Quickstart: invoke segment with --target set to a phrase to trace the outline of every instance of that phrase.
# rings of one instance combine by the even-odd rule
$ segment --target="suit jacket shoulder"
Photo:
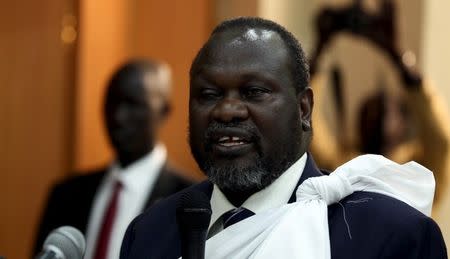
[[[194,182],[186,177],[181,172],[174,168],[166,164],[162,169],[155,183],[145,207],[147,208],[153,205],[160,200],[169,196],[170,195],[182,190],[192,185]]]
[[[46,206],[42,212],[40,222],[37,233],[34,250],[35,255],[39,251],[40,251],[45,238],[52,230],[60,226],[66,225],[70,225],[78,229],[85,235],[89,213],[96,190],[107,170],[104,168],[81,175],[70,177],[56,184],[51,188],[47,199]]]
[[[396,199],[381,194],[368,192],[355,192],[338,203],[329,206],[328,211],[332,258],[447,258],[445,245],[439,228],[433,220],[405,203]]]

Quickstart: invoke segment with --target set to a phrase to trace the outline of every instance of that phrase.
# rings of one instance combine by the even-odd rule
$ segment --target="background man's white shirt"
[[[117,210],[111,232],[106,257],[110,259],[119,258],[121,244],[126,230],[130,222],[138,215],[142,212],[155,183],[159,176],[160,172],[166,161],[167,155],[166,149],[162,144],[158,144],[150,153],[125,168],[121,168],[116,162],[111,166],[107,174],[96,193],[90,214],[87,229],[86,239],[87,245],[84,259],[91,259],[94,255],[97,243],[98,235],[103,222],[104,215],[109,204],[113,191],[116,182],[119,181],[122,185],[118,200]]]

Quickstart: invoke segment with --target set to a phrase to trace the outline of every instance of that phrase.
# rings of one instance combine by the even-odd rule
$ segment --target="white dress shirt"
[[[87,243],[85,259],[90,259],[94,257],[99,232],[103,222],[102,222],[111,198],[115,184],[118,181],[123,185],[119,194],[117,210],[111,232],[106,258],[111,259],[119,258],[121,244],[126,230],[130,222],[138,215],[142,212],[152,189],[166,160],[166,148],[159,143],[150,153],[125,168],[121,168],[118,163],[114,163],[110,168],[99,187],[94,198],[88,223],[86,238]]]
[[[257,214],[267,210],[281,206],[288,202],[303,172],[307,158],[307,153],[306,153],[291,166],[277,179],[270,185],[264,189],[250,196],[241,206]],[[214,233],[208,233],[209,238],[224,229],[222,223],[219,219],[225,212],[237,208],[231,204],[219,188],[215,184],[210,201],[212,213],[211,220],[209,226],[209,231]]]

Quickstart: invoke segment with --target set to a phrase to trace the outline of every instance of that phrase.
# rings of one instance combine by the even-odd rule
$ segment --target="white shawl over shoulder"
[[[380,193],[400,200],[429,216],[431,212],[435,183],[432,172],[415,162],[409,162],[401,165],[378,155],[363,155],[345,163],[328,176],[314,177],[305,180],[296,191],[297,202],[289,204],[257,214],[247,219],[233,225],[215,235],[206,242],[205,258],[210,259],[276,258],[330,259],[330,242],[328,226],[327,206],[337,202],[356,191],[363,191]]]

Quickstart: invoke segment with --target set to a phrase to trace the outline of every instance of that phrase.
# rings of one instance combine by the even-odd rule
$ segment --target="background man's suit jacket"
[[[355,192],[338,203],[328,207],[329,227],[332,259],[341,259],[358,258],[369,259],[390,258],[394,259],[425,258],[436,259],[447,258],[446,248],[439,228],[433,220],[406,204],[402,202],[384,195],[366,192]],[[175,212],[177,201],[181,194],[177,193],[157,204],[134,220],[129,226],[121,248],[121,259],[156,259],[163,258],[168,259],[179,258],[181,253],[179,232],[177,228]],[[297,186],[310,177],[321,176],[322,172],[318,170],[311,156],[309,154],[306,166]],[[213,185],[206,181],[186,189],[196,189],[202,191],[210,197]],[[294,192],[289,202],[295,202],[295,192]]]
[[[47,206],[44,210],[36,240],[33,254],[37,254],[42,248],[43,243],[47,235],[54,229],[60,226],[69,225],[78,229],[85,235],[94,197],[99,186],[103,178],[109,170],[106,168],[83,175],[74,177],[54,186],[50,194],[47,202]],[[180,176],[181,174],[165,165],[162,169],[148,198],[145,207],[147,208],[156,202],[191,185],[193,183]]]

